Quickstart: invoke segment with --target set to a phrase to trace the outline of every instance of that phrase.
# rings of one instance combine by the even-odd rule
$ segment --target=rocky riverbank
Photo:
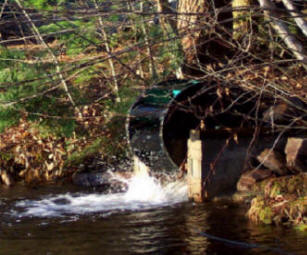
[[[293,226],[303,231],[307,231],[307,173],[301,173],[296,175],[290,175],[278,177],[271,177],[255,183],[251,186],[249,190],[235,194],[234,200],[239,201],[245,201],[251,204],[247,214],[249,219],[255,222],[266,224]]]

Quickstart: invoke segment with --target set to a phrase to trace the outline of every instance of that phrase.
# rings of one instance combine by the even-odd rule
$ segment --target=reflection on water
[[[205,254],[209,243],[206,237],[199,235],[199,232],[202,231],[207,232],[209,229],[209,224],[208,226],[207,221],[208,215],[207,210],[191,210],[191,213],[185,215],[185,226],[186,232],[190,234],[184,238],[185,242],[187,245],[187,250],[189,254]]]
[[[160,187],[163,191],[155,202],[148,203],[148,198],[142,200],[140,197],[146,198],[141,194],[136,197],[135,193],[127,200],[126,194],[117,195],[121,200],[116,202],[116,209],[111,209],[103,195],[80,192],[71,187],[68,194],[67,187],[46,187],[36,190],[32,190],[21,187],[5,190],[0,190],[0,254],[27,254],[31,255],[44,254],[63,254],[68,255],[89,254],[93,255],[104,254],[225,254],[247,255],[252,254],[292,254],[303,255],[307,249],[306,235],[298,233],[291,229],[258,225],[248,222],[244,215],[246,209],[230,203],[221,202],[209,203],[198,205],[186,201],[186,198],[180,200],[174,192],[180,190],[185,194],[184,186],[177,186],[171,187]],[[260,245],[253,248],[249,248],[224,242],[201,235],[201,232],[229,240]],[[29,210],[29,208],[44,208],[40,215]],[[44,200],[54,202],[48,207],[41,206]],[[140,193],[149,186],[148,184],[136,193]],[[132,201],[136,202],[137,208],[131,206]],[[51,214],[45,214],[49,209]],[[69,211],[68,207],[75,208]],[[80,205],[74,207],[73,203]],[[102,200],[97,199],[102,195]],[[158,190],[156,195],[162,190]],[[122,206],[123,210],[118,206]]]
[[[49,218],[26,218],[16,222],[13,218],[6,218],[5,222],[1,221],[0,242],[0,254],[65,254],[69,255],[76,254],[199,254],[298,254],[306,254],[306,236],[300,235],[289,229],[256,226],[248,223],[243,216],[240,209],[230,205],[227,209],[218,204],[196,205],[187,202],[176,206],[137,212],[124,212],[102,217],[98,214],[85,215],[81,216],[75,221],[61,223],[59,219]],[[201,236],[198,231],[203,231],[224,238],[243,242],[260,244],[264,247],[250,249],[238,246],[230,245]],[[268,248],[280,248],[282,252],[275,251]]]

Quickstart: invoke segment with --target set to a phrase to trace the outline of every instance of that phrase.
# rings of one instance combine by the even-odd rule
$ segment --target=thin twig
[[[62,73],[61,74],[61,69],[58,61],[56,56],[54,54],[50,47],[46,43],[42,37],[38,29],[34,23],[31,18],[21,4],[19,0],[15,0],[16,3],[21,10],[24,15],[27,19],[31,25],[34,33],[35,33],[37,37],[39,42],[45,47],[52,58],[55,64],[56,70],[61,81],[62,86],[68,97],[71,103],[76,110],[77,110],[78,114],[80,113],[81,114],[72,97],[68,89],[68,87]]]

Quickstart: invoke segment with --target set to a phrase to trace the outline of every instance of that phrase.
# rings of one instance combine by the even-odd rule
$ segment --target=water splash
[[[106,194],[92,193],[94,194],[74,194],[70,193],[53,196],[45,197],[39,200],[25,200],[17,202],[15,205],[18,210],[14,213],[19,217],[61,217],[69,215],[81,215],[91,213],[101,213],[102,215],[107,215],[121,211],[136,211],[173,205],[182,202],[187,201],[187,186],[185,181],[177,181],[163,185],[156,179],[148,175],[146,171],[129,179],[119,179],[122,181],[126,182],[128,186],[128,190],[124,193]]]

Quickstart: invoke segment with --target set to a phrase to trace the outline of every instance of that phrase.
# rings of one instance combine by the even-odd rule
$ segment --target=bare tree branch
[[[55,63],[56,71],[58,74],[60,80],[64,90],[66,93],[71,103],[78,113],[79,114],[80,112],[73,99],[68,89],[68,87],[62,73],[61,74],[61,69],[57,58],[54,54],[50,47],[48,45],[44,40],[41,35],[38,29],[34,23],[31,18],[25,10],[21,4],[19,0],[15,0],[16,3],[21,10],[22,12],[29,22],[30,23],[34,33],[35,33],[40,43],[45,47]]]
[[[175,12],[171,7],[168,1],[169,0],[157,0],[158,6],[158,12],[162,13],[161,14],[159,19],[164,31],[166,31],[168,30],[166,26],[169,24],[174,33],[177,33],[177,22],[173,17],[171,17],[175,15]],[[170,16],[171,14],[172,16]]]
[[[149,66],[150,72],[153,78],[157,78],[157,73],[154,59],[152,49],[149,42],[149,38],[147,28],[143,18],[141,26],[143,32],[145,44],[147,48],[147,50],[149,57]],[[140,5],[140,10],[142,13],[143,9],[143,2],[141,2]]]
[[[110,68],[114,83],[114,92],[116,99],[117,102],[120,102],[120,98],[118,93],[119,91],[119,87],[114,66],[113,59],[111,58],[110,57],[108,61]],[[101,34],[104,41],[105,46],[107,54],[110,56],[111,56],[111,50],[109,45],[108,40],[107,34],[104,28],[102,18],[100,17],[98,17],[98,21],[100,26]],[[94,0],[94,4],[96,9],[99,10],[99,8],[96,0]]]
[[[9,0],[5,0],[3,4],[2,3],[2,7],[0,13],[0,20],[1,20],[4,10],[7,4],[7,1]]]

